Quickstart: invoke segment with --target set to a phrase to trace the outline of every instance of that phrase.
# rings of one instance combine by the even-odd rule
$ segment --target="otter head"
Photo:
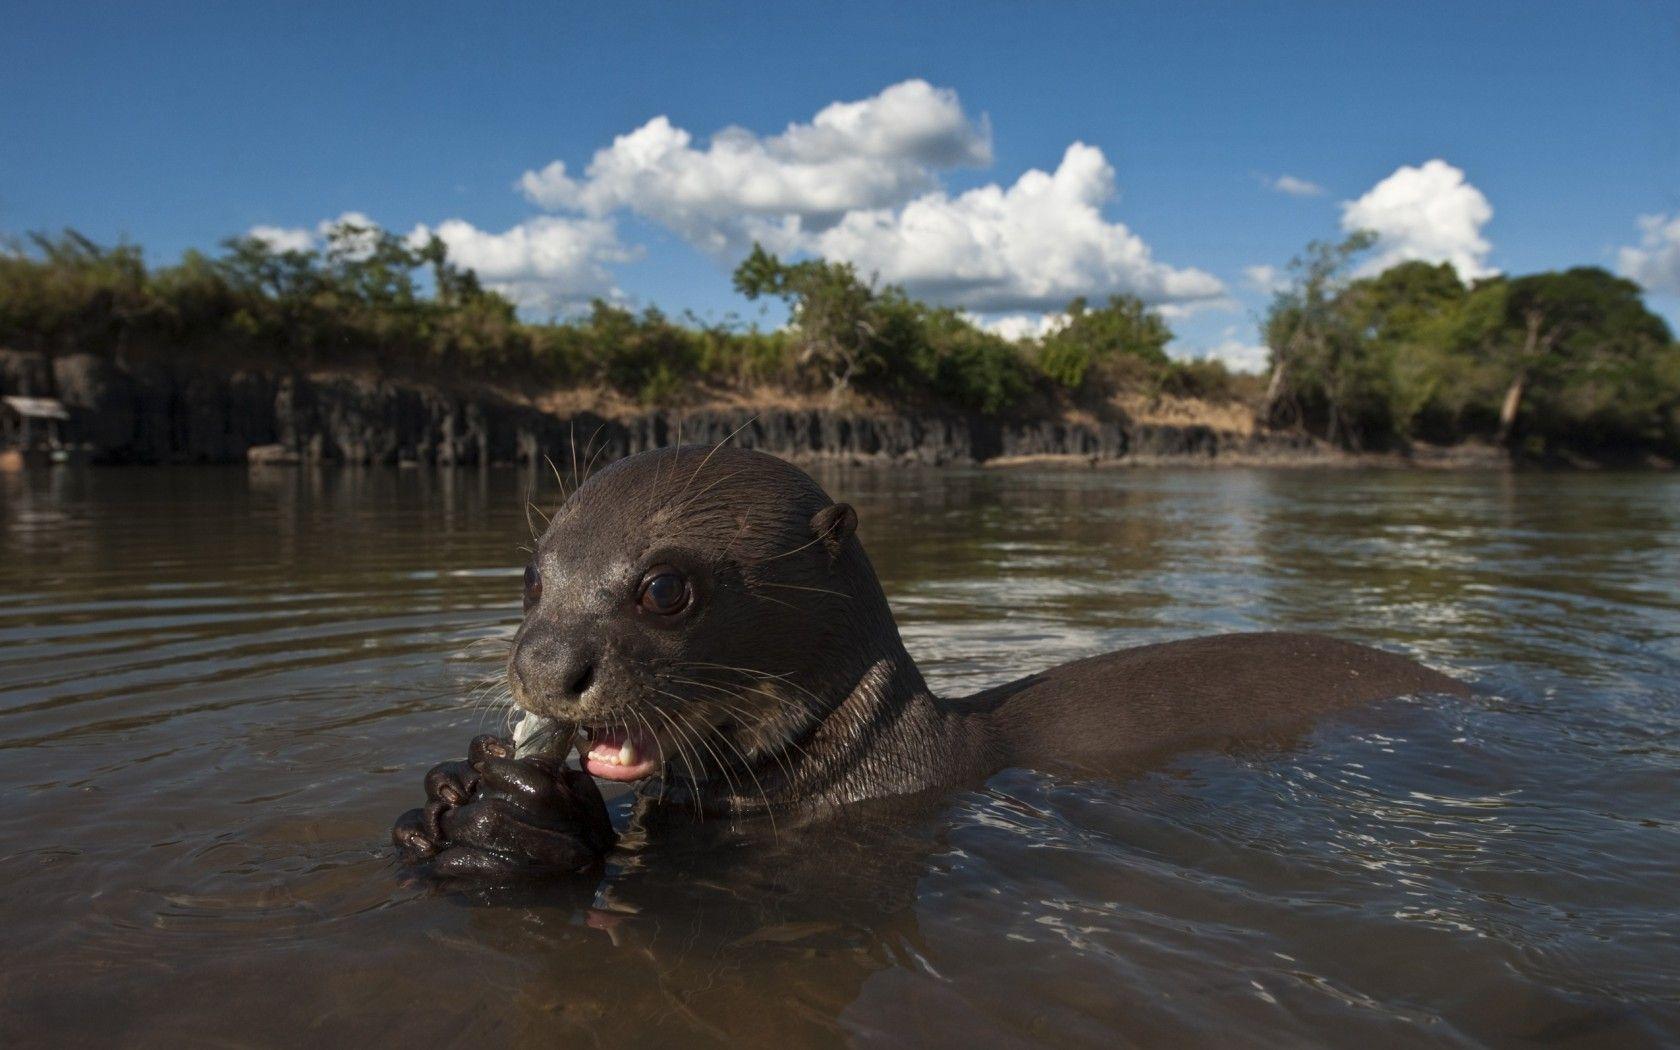
[[[692,781],[736,781],[787,767],[801,740],[843,697],[881,638],[897,647],[898,635],[871,566],[853,533],[858,519],[850,506],[834,503],[808,474],[768,454],[730,447],[684,446],[647,452],[619,461],[590,478],[558,509],[525,572],[525,614],[510,657],[509,676],[515,702],[528,711],[578,723],[589,737],[586,769],[598,777],[630,782],[666,770]]]

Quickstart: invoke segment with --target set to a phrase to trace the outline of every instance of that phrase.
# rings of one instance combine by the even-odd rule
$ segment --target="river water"
[[[1020,769],[911,811],[869,810],[827,827],[754,832],[711,847],[625,852],[602,879],[483,894],[442,893],[404,880],[386,838],[392,817],[419,800],[423,771],[499,721],[470,698],[518,616],[527,486],[551,501],[554,488],[517,471],[316,471],[125,468],[0,479],[0,925],[0,1038],[8,1045],[506,1045],[1161,1045],[1675,1045],[1680,1035],[1680,479],[1661,475],[1256,471],[828,471],[820,480],[850,502],[910,646],[936,690],[962,694],[1073,657],[1194,634],[1260,628],[1318,629],[1404,651],[1479,685],[1475,702],[1406,697],[1320,724],[1302,741],[1183,755],[1125,782],[1077,781]]]

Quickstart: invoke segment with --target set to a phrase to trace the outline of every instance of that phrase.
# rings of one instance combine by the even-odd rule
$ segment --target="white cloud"
[[[1174,268],[1155,261],[1148,246],[1124,225],[1105,220],[1099,208],[1115,196],[1114,172],[1099,149],[1077,142],[1069,147],[1055,173],[1029,170],[1007,189],[992,183],[952,197],[942,190],[922,195],[899,209],[855,210],[808,242],[809,248],[823,257],[851,261],[862,271],[905,286],[911,294],[984,312],[1041,311],[1062,306],[1074,297],[1127,293],[1152,303],[1208,299],[1224,295],[1224,284],[1203,270]]]
[[[315,237],[312,231],[300,228],[285,228],[267,225],[256,225],[247,231],[248,237],[265,242],[271,251],[278,252],[311,250],[315,245]]]
[[[498,233],[481,230],[460,218],[449,219],[433,227],[420,223],[404,238],[411,247],[420,247],[435,233],[448,247],[450,258],[461,267],[473,270],[484,286],[501,293],[522,308],[565,312],[596,298],[622,299],[608,266],[638,258],[640,251],[622,245],[611,219],[538,216]],[[266,241],[275,250],[305,250],[325,248],[333,228],[347,224],[373,231],[381,227],[363,212],[347,211],[336,218],[319,222],[313,229],[254,226],[247,235]],[[350,254],[356,254],[356,244],[350,243]]]
[[[347,258],[359,260],[371,255],[380,226],[366,214],[358,211],[347,211],[335,219],[321,222],[317,227],[317,237],[328,250],[329,256],[336,252]],[[338,227],[354,228],[355,232],[346,229],[335,242],[332,235]]]
[[[324,220],[317,225],[317,231],[320,236],[325,237],[337,226],[345,225],[373,229],[379,229],[379,224],[365,213],[359,211],[352,210],[341,213],[336,219]]]
[[[1063,311],[1036,313],[1011,313],[987,316],[965,311],[964,316],[976,326],[1011,340],[1042,338],[1066,326],[1070,317]],[[1151,307],[1152,311],[1169,322],[1182,320],[1204,313],[1239,310],[1242,306],[1236,299],[1224,297],[1184,303],[1166,303]],[[1099,301],[1093,305],[1104,305]]]
[[[1268,294],[1273,294],[1288,286],[1288,277],[1275,266],[1264,264],[1245,267],[1243,273],[1249,284],[1258,291]]]
[[[658,116],[595,153],[581,179],[572,178],[560,160],[524,174],[519,183],[528,198],[540,206],[601,216],[623,207],[658,222],[704,250],[718,254],[737,252],[755,238],[786,248],[802,234],[826,228],[853,210],[893,206],[934,185],[934,171],[962,165],[982,165],[991,160],[990,132],[984,120],[970,120],[953,91],[936,88],[922,80],[906,80],[862,101],[830,103],[807,124],[792,124],[780,134],[763,138],[737,126],[714,133],[704,149],[696,148],[691,133]]]
[[[1038,314],[1018,313],[997,316],[989,319],[970,314],[967,318],[979,327],[1012,341],[1041,338],[1058,330],[1067,324],[1069,318],[1064,312]]]
[[[1182,321],[1203,313],[1235,312],[1242,310],[1242,302],[1225,294],[1214,297],[1188,301],[1160,303],[1153,306],[1154,310],[1163,318],[1169,321]]]
[[[731,263],[755,240],[782,254],[810,254],[853,264],[920,297],[985,313],[1050,311],[1081,295],[1134,294],[1155,305],[1194,303],[1224,295],[1224,284],[1207,272],[1158,263],[1142,239],[1101,212],[1116,196],[1113,170],[1100,150],[1077,142],[1068,148],[1056,172],[1028,171],[1012,185],[988,184],[954,196],[940,185],[938,174],[961,165],[982,165],[991,162],[990,128],[966,114],[955,92],[910,79],[860,101],[834,103],[774,136],[761,136],[737,127],[719,131],[702,148],[688,131],[659,116],[596,152],[582,176],[574,178],[560,160],[524,175],[519,183],[528,198],[546,208],[602,217],[624,209],[664,226],[702,250]]]
[[[408,236],[409,244],[423,244],[434,233],[448,246],[450,258],[462,267],[474,270],[484,285],[502,293],[521,307],[558,311],[576,307],[596,297],[621,298],[608,265],[635,259],[637,252],[620,244],[612,221],[604,219],[539,216],[499,233],[484,231],[461,219],[449,219],[434,228],[420,224]]]
[[[1264,345],[1249,343],[1236,339],[1226,339],[1196,356],[1206,359],[1221,361],[1233,372],[1252,374],[1261,374],[1267,371],[1269,364],[1269,349]]]
[[[1239,338],[1237,326],[1231,325],[1224,328],[1220,334],[1220,341],[1210,346],[1188,347],[1176,341],[1167,348],[1168,355],[1181,361],[1206,360],[1220,361],[1233,372],[1252,374],[1261,374],[1269,369],[1269,349],[1264,345],[1247,342]]]
[[[1623,274],[1655,294],[1680,295],[1680,212],[1672,217],[1655,214],[1640,216],[1637,221],[1641,231],[1640,246],[1621,248],[1618,254],[1618,267]]]
[[[1290,196],[1301,197],[1313,197],[1323,195],[1326,191],[1324,187],[1311,181],[1287,174],[1283,174],[1276,177],[1261,176],[1261,180],[1267,187]]]
[[[1450,262],[1465,280],[1496,274],[1485,262],[1492,245],[1481,236],[1481,228],[1491,219],[1493,211],[1485,196],[1465,179],[1464,172],[1440,159],[1432,159],[1419,166],[1402,166],[1355,201],[1343,202],[1341,225],[1345,231],[1370,230],[1378,235],[1374,253],[1360,269],[1361,274],[1375,273],[1403,261]]]
[[[1236,338],[1227,338],[1211,346],[1193,348],[1174,343],[1167,348],[1168,356],[1179,361],[1216,361],[1222,363],[1231,372],[1245,374],[1264,374],[1269,369],[1269,351],[1266,346],[1248,343]]]
[[[325,245],[332,230],[339,225],[350,225],[371,230],[378,229],[378,224],[362,211],[345,211],[337,219],[323,220],[312,229],[297,227],[280,227],[269,225],[257,225],[247,231],[247,236],[266,242],[273,251],[304,251],[316,249]]]
[[[1044,314],[1059,310],[1077,295],[1099,302],[1113,293],[1135,295],[1173,319],[1201,310],[1236,308],[1221,280],[1206,271],[1159,262],[1141,237],[1103,213],[1118,197],[1114,170],[1100,149],[1075,141],[1054,171],[1028,170],[1011,184],[991,183],[953,195],[940,177],[958,166],[990,164],[992,157],[989,123],[966,113],[955,92],[909,79],[862,100],[829,103],[809,120],[768,136],[729,126],[702,143],[662,115],[613,140],[575,177],[560,160],[524,174],[518,182],[527,198],[554,213],[494,234],[456,218],[435,227],[460,263],[526,307],[568,305],[595,295],[615,295],[610,266],[631,257],[612,225],[618,213],[631,211],[728,264],[738,260],[753,239],[782,255],[812,255],[855,264],[864,275],[903,285],[915,296],[985,314]],[[332,221],[311,230],[263,226],[250,232],[278,246],[320,248]],[[372,222],[357,212],[335,221]]]

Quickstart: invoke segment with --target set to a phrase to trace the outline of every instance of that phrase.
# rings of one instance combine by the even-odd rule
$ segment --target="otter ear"
[[[855,532],[858,520],[855,510],[847,503],[837,503],[821,509],[811,519],[812,528],[817,538],[821,541],[828,552],[831,565],[837,560],[845,543]]]

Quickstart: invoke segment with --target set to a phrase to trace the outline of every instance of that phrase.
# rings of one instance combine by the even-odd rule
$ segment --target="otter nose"
[[[576,661],[565,669],[561,679],[563,683],[563,692],[567,699],[575,700],[581,697],[593,682],[594,668],[592,661]]]
[[[526,632],[515,651],[511,663],[511,671],[529,701],[545,707],[560,708],[578,702],[594,683],[596,669],[593,651],[584,646],[570,643],[558,632],[547,628]]]

